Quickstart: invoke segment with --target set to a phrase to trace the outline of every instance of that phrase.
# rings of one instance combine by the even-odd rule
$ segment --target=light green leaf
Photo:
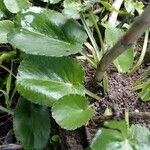
[[[17,16],[17,19],[16,24],[22,25],[20,26],[13,31],[15,32],[10,33],[8,38],[10,43],[15,47],[26,53],[30,54],[39,55],[54,56],[59,57],[66,56],[77,53],[82,50],[82,45],[86,40],[87,36],[85,32],[81,26],[74,20],[72,19],[68,19],[61,14],[55,11],[44,9],[37,7],[32,7],[26,11],[23,12]]]
[[[79,18],[80,14],[79,13],[81,9],[81,7],[82,5],[80,0],[64,0],[64,4],[63,2],[64,7],[63,14],[69,18]]]
[[[134,6],[136,10],[139,14],[140,15],[141,15],[143,11],[144,5],[142,2],[136,1],[135,3],[134,1]]]
[[[63,97],[58,100],[60,101],[55,102],[52,108],[52,115],[53,117],[60,126],[65,129],[69,130],[73,130],[86,124],[89,119],[93,116],[93,110],[89,107],[88,103],[89,104],[88,100],[84,97],[79,95],[75,95],[71,94],[73,95],[68,95]]]
[[[121,14],[128,14],[124,11],[115,9],[110,3],[111,2],[107,2],[106,0],[99,0],[99,1],[105,8],[111,12],[113,12],[113,11],[118,13]]]
[[[44,107],[31,103],[28,101],[24,99],[20,99],[18,103],[15,110],[14,117],[13,121],[15,134],[18,140],[21,141],[21,142],[23,146],[26,150],[37,150],[44,149],[47,143],[49,138],[50,128],[50,122],[48,109],[47,109]]]
[[[114,62],[114,63],[117,68],[118,72],[123,73],[124,73],[128,72],[131,67],[132,67],[134,60],[134,49],[132,48],[130,48],[128,49],[119,56]]]
[[[2,20],[4,21],[0,21],[0,44],[4,43],[8,43],[7,39],[7,35],[14,27],[14,26],[13,22],[12,22],[8,20]]]
[[[93,6],[98,0],[88,0],[81,2],[81,0],[64,0],[64,7],[63,14],[70,18],[79,18],[80,14],[78,13],[83,12]]]
[[[125,1],[124,5],[127,12],[130,13],[134,13],[135,9],[134,5],[134,1],[132,0],[125,0]]]
[[[20,10],[28,8],[30,5],[29,1],[27,0],[4,0],[4,3],[6,7],[10,12],[15,13],[19,12]]]
[[[148,150],[150,147],[150,132],[148,128],[143,127],[140,125],[132,125],[129,130],[129,133],[128,138],[131,144],[132,148],[132,150]]]
[[[68,57],[55,58],[55,57],[33,56],[27,56],[22,62],[19,68],[19,72],[17,76],[17,88],[20,93],[29,100],[35,103],[37,103],[43,105],[51,106],[54,102],[60,98],[65,95],[72,94],[76,94],[84,95],[85,93],[83,84],[84,80],[84,72],[79,64],[74,60]]]
[[[91,145],[91,149],[94,150],[148,150],[150,146],[150,134],[149,130],[139,125],[133,125],[128,129],[126,125],[125,121],[117,122],[117,120],[115,125],[115,120],[112,125],[112,122],[108,123],[108,124],[107,128],[103,128],[98,130],[97,134],[95,136]],[[128,131],[128,132],[125,131],[129,130]],[[128,133],[126,134],[123,133]]]
[[[113,115],[112,109],[108,107],[105,109],[104,116],[109,116]]]
[[[122,37],[124,33],[122,29],[116,28],[108,24],[105,31],[105,40],[107,45],[111,47],[115,45],[118,40]]]
[[[143,88],[141,92],[140,91],[139,95],[143,101],[150,101],[150,80],[148,80],[146,84]]]

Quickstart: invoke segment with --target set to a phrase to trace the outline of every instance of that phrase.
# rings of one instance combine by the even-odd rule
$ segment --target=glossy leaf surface
[[[0,44],[4,43],[8,43],[7,38],[7,34],[12,30],[14,26],[13,22],[12,22],[8,20],[2,20],[4,21],[0,21]]]
[[[25,9],[29,7],[30,5],[29,1],[27,0],[4,0],[4,3],[6,7],[10,12],[15,13],[16,13],[22,10],[23,9]]]
[[[46,145],[48,141],[49,137],[50,129],[50,122],[48,110],[47,108],[34,104],[24,99],[20,99],[18,103],[15,110],[13,124],[14,122],[14,128],[15,134],[18,140],[21,141],[22,144],[26,150],[38,150],[43,149]]]
[[[83,84],[84,80],[84,72],[81,67],[75,60],[68,57],[55,58],[51,57],[37,56],[27,56],[22,62],[19,68],[19,72],[17,78],[17,88],[20,93],[25,97],[31,101],[38,104],[50,106],[57,100],[63,96],[65,95],[77,93],[77,94],[84,95],[84,88],[82,84]]]
[[[18,25],[14,31],[10,34],[9,35],[9,42],[15,47],[26,53],[31,54],[37,55],[54,56],[59,57],[66,56],[77,53],[82,50],[82,45],[86,40],[87,37],[85,32],[81,26],[75,21],[72,19],[68,19],[61,14],[55,11],[49,10],[44,9],[36,7],[32,7],[18,15],[17,18],[16,24],[18,24]]]
[[[133,125],[128,129],[125,122],[123,121],[117,122],[117,120],[115,124],[115,121],[110,121],[106,123],[106,128],[99,129],[91,145],[91,149],[94,150],[133,150],[145,150],[149,149],[150,145],[150,133],[148,129],[139,125]]]
[[[89,119],[93,116],[93,110],[90,108],[88,108],[89,104],[88,100],[84,97],[79,95],[68,95],[61,98],[55,103],[54,104],[52,108],[52,115],[53,117],[60,126],[65,129],[69,130],[73,130],[86,124]]]

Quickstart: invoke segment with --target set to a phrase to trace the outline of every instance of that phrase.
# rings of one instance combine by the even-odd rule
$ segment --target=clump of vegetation
[[[101,0],[87,0],[83,1],[77,0],[44,0],[39,2],[35,1],[21,0],[0,0],[0,43],[4,48],[7,47],[8,51],[4,49],[0,54],[0,67],[8,73],[0,77],[1,87],[0,91],[4,97],[4,104],[0,106],[0,110],[7,112],[13,116],[13,126],[16,138],[20,141],[24,149],[29,150],[36,150],[45,148],[50,138],[51,126],[52,117],[60,127],[67,130],[74,130],[85,125],[94,116],[93,101],[101,101],[102,97],[108,93],[109,89],[108,81],[109,75],[107,71],[109,66],[113,63],[119,73],[125,73],[131,76],[140,68],[147,50],[149,39],[150,15],[150,3],[144,8],[144,3],[137,1],[126,0],[114,1],[116,2]],[[132,114],[125,110],[125,115],[121,121],[116,120],[106,121],[103,127],[99,129],[88,149],[97,150],[106,150],[110,149],[117,150],[126,149],[147,150],[150,146],[150,133],[148,129],[139,125],[129,125],[129,118]],[[145,102],[150,100],[150,82],[149,78],[150,72],[148,68],[133,85],[132,89],[139,92],[139,97]],[[89,90],[84,86],[85,78],[85,71],[80,62],[82,59],[96,70],[96,72],[91,79],[92,86],[100,87],[103,94],[101,96]],[[134,43],[138,38],[142,36],[145,31],[143,47],[139,59],[134,65],[135,58]],[[117,21],[118,15],[125,17],[128,21],[125,20]],[[106,114],[112,118],[113,114],[108,108]],[[144,115],[149,116],[149,113],[144,113]],[[17,104],[14,108],[14,100]]]

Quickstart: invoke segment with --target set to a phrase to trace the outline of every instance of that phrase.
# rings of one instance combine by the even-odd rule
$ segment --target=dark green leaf
[[[89,107],[88,103],[89,104],[88,100],[84,97],[79,95],[75,95],[71,94],[73,95],[68,95],[63,97],[58,100],[60,101],[55,102],[52,108],[52,115],[53,117],[56,121],[61,127],[66,129],[69,130],[73,130],[86,124],[89,119],[93,116],[93,110]]]
[[[30,5],[29,1],[27,0],[4,0],[4,3],[6,7],[10,12],[15,13],[19,12],[20,10],[28,8]]]
[[[43,149],[46,145],[48,141],[49,137],[50,129],[50,122],[48,110],[44,107],[31,103],[28,101],[24,99],[19,100],[19,101],[15,110],[14,117],[14,128],[15,134],[18,140],[21,141],[21,142],[23,146],[26,150],[38,150]]]
[[[17,16],[17,19],[16,24],[18,24],[18,28],[15,29],[14,32],[10,33],[8,38],[10,43],[15,47],[26,53],[30,54],[39,55],[54,56],[59,57],[66,56],[68,55],[77,53],[82,50],[82,45],[86,40],[87,37],[85,32],[81,26],[75,21],[72,19],[68,19],[61,14],[55,11],[49,10],[44,9],[36,7],[31,7],[31,8],[27,10],[22,12],[21,14]]]
[[[112,121],[105,124],[107,124],[107,128],[103,128],[98,130],[97,134],[95,136],[91,145],[92,150],[148,150],[150,146],[150,134],[149,130],[139,125],[133,125],[128,129],[125,122],[124,121],[118,122]],[[126,133],[128,134],[123,134]]]
[[[37,103],[43,105],[51,106],[54,102],[60,98],[65,95],[77,93],[78,94],[83,95],[85,94],[83,85],[82,85],[84,81],[84,72],[81,67],[77,62],[72,59],[68,57],[57,58],[40,56],[27,56],[23,62],[21,63],[17,77],[17,88],[20,93],[29,100],[30,100],[35,103]]]

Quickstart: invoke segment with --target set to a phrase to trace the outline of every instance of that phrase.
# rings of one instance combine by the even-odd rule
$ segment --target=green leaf
[[[143,101],[150,101],[150,80],[148,80],[146,84],[143,88],[141,92],[140,91],[139,95]]]
[[[139,15],[141,15],[143,11],[144,5],[142,2],[136,1],[135,3],[134,1],[134,6]]]
[[[14,115],[14,117],[13,121],[15,134],[18,140],[21,141],[21,142],[23,146],[26,150],[37,150],[44,149],[47,143],[49,138],[50,128],[50,122],[48,109],[47,109],[44,107],[31,103],[28,101],[24,99],[21,99],[17,104]]]
[[[125,121],[117,121],[114,120],[110,121],[106,121],[104,124],[104,126],[112,129],[119,130],[125,138],[126,136],[127,138],[128,133],[128,129],[127,124]]]
[[[15,27],[14,26],[13,22],[12,22],[8,20],[2,20],[4,21],[0,21],[0,44],[4,43],[8,43],[7,38],[7,34],[11,31],[13,31],[11,30]]]
[[[134,60],[134,49],[132,48],[130,48],[128,49],[119,56],[114,62],[114,63],[117,68],[118,72],[123,73],[124,73],[128,72],[131,67],[132,67]]]
[[[111,12],[113,12],[113,11],[118,13],[121,14],[125,14],[123,15],[128,14],[124,11],[115,9],[110,3],[111,2],[107,2],[106,0],[99,0],[99,1],[105,8]]]
[[[4,0],[4,3],[6,7],[10,12],[15,13],[19,12],[20,10],[28,8],[30,6],[31,6],[28,0]]]
[[[123,36],[124,32],[122,29],[116,28],[111,25],[108,24],[105,31],[105,40],[107,45],[111,47],[115,45],[118,40]]]
[[[84,12],[85,11],[94,5],[98,0],[88,0],[81,2],[81,0],[64,0],[64,7],[63,14],[68,17],[71,18],[79,18],[80,16],[80,12]]]
[[[55,102],[52,108],[52,115],[53,117],[60,126],[65,129],[69,130],[73,130],[86,124],[89,119],[93,116],[93,110],[89,107],[88,103],[89,104],[88,100],[84,97],[79,95],[75,95],[71,94],[73,95],[68,95],[63,97],[58,100],[60,101]]]
[[[20,93],[29,100],[35,103],[37,103],[43,105],[51,106],[54,102],[60,98],[65,95],[77,93],[77,94],[84,95],[85,93],[83,84],[84,80],[84,72],[81,67],[77,62],[72,59],[68,57],[55,58],[51,57],[37,56],[27,56],[22,62],[19,68],[19,72],[17,76],[17,88]]]
[[[135,10],[134,3],[134,1],[132,0],[125,0],[124,6],[126,10],[128,13],[132,13],[133,14]]]
[[[148,128],[143,127],[139,125],[132,125],[129,130],[129,133],[128,138],[131,144],[132,148],[132,150],[148,150],[150,147],[150,132]]]
[[[64,0],[64,4],[63,2],[64,7],[63,14],[68,17],[71,18],[78,18],[80,16],[79,13],[81,8],[81,4],[82,5],[80,0]]]
[[[133,125],[128,129],[126,124],[125,121],[120,121],[119,123],[117,120],[115,124],[115,121],[111,121],[107,123],[107,128],[105,128],[99,129],[92,142],[91,146],[92,150],[131,150],[148,150],[150,146],[150,134],[149,130],[139,125]],[[128,133],[126,134],[123,133]]]
[[[18,24],[17,28],[13,31],[15,32],[10,33],[8,38],[10,43],[15,47],[26,53],[30,54],[39,55],[54,56],[59,57],[66,56],[80,52],[82,49],[82,45],[86,40],[87,36],[85,32],[81,26],[74,20],[72,19],[68,19],[61,14],[55,11],[44,9],[37,7],[30,7],[28,10],[24,11],[20,14],[17,17],[17,18],[16,24]]]

